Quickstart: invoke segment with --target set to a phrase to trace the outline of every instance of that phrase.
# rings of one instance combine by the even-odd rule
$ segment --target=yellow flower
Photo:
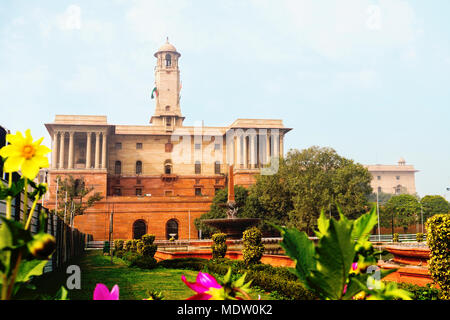
[[[4,166],[4,172],[13,172],[21,170],[23,176],[31,180],[37,176],[40,168],[44,168],[49,166],[48,159],[44,155],[52,151],[47,147],[39,144],[43,141],[43,137],[34,142],[29,129],[25,133],[25,138],[20,131],[15,134],[6,134],[6,140],[11,143],[0,149],[0,156],[6,159]]]

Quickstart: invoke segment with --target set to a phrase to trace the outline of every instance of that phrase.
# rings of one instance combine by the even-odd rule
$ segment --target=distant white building
[[[405,159],[400,158],[397,165],[383,165],[379,164],[373,165],[364,165],[372,175],[371,185],[374,193],[378,193],[401,194],[405,193],[410,194],[416,194],[415,179],[415,173],[418,172],[413,165],[407,165]]]

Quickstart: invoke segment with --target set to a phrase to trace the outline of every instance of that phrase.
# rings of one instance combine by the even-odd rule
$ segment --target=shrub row
[[[130,266],[136,266],[140,268],[147,269],[151,269],[156,267],[157,262],[154,256],[157,250],[157,246],[153,243],[155,239],[154,235],[147,234],[142,236],[141,240],[123,240],[119,239],[114,241],[115,248],[114,255],[124,260],[128,261]]]
[[[211,245],[212,251],[212,257],[213,259],[217,259],[224,258],[226,254],[227,250],[226,239],[226,234],[224,233],[214,233],[211,238],[213,242],[212,247]]]
[[[178,259],[165,260],[158,263],[158,266],[174,269],[184,269],[207,272],[219,275],[225,275],[230,267],[234,274],[243,274],[247,272],[246,281],[252,280],[252,284],[268,292],[276,292],[278,296],[283,299],[304,300],[310,300],[315,298],[312,293],[305,288],[289,270],[289,268],[281,267],[275,267],[264,264],[260,264],[247,266],[245,262],[241,260],[220,259],[210,260],[198,258],[182,258]]]

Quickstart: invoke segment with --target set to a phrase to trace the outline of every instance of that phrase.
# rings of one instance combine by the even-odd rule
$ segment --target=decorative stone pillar
[[[69,144],[68,165],[68,169],[73,169],[74,155],[74,132],[72,131],[70,132],[69,133]]]
[[[106,165],[107,147],[107,134],[108,133],[104,132],[102,134],[102,169],[106,169]]]
[[[243,144],[243,166],[244,168],[248,168],[248,149],[247,140],[247,136],[246,134],[242,136]]]
[[[266,153],[266,164],[269,164],[271,160],[271,153],[270,138],[270,134],[268,129],[267,128],[266,135],[266,145],[265,149]]]
[[[56,169],[57,168],[58,156],[58,132],[56,131],[53,132],[52,149],[52,160],[51,167],[52,169]]]
[[[279,158],[279,133],[278,129],[274,131],[276,132],[272,132],[272,147],[272,152],[273,150],[272,156],[278,158]]]
[[[91,167],[91,150],[92,144],[91,140],[92,132],[87,132],[86,152],[86,169],[90,169]]]
[[[282,132],[281,132],[279,137],[280,149],[280,156],[284,158],[284,137]]]
[[[60,132],[60,140],[59,157],[59,169],[63,169],[64,167],[65,146],[65,132]]]
[[[256,157],[255,159],[256,154],[256,150],[255,145],[257,142],[257,136],[255,135],[251,135],[249,136],[250,150],[250,168],[252,168],[252,169],[256,167]]]
[[[99,169],[100,165],[100,132],[95,132],[96,139],[95,144],[95,169]]]
[[[242,166],[242,158],[241,149],[242,151],[241,145],[241,141],[242,135],[240,134],[238,134],[236,140],[236,144],[237,162],[237,168],[241,168]]]

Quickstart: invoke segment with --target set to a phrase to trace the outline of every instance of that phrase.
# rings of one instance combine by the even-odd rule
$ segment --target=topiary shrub
[[[132,247],[132,240],[127,240],[124,242],[123,249],[126,252],[130,252]]]
[[[399,234],[398,233],[394,233],[393,236],[393,242],[399,242]]]
[[[115,248],[118,252],[119,251],[123,250],[124,242],[124,240],[118,239],[116,240],[115,241]]]
[[[424,234],[422,233],[416,233],[416,241],[418,242],[422,242],[423,240]]]
[[[155,239],[155,235],[150,234],[146,234],[141,237],[141,241],[145,244],[143,245],[149,245],[153,244]]]
[[[227,250],[226,239],[226,234],[224,233],[216,233],[211,236],[213,243],[211,247],[212,249],[212,259],[217,259],[224,258],[226,254]]]
[[[134,239],[132,240],[130,241],[132,241],[131,250],[133,252],[137,252],[137,244],[138,244],[140,240]]]
[[[440,293],[440,298],[444,300],[450,300],[450,214],[438,214],[428,219],[426,223],[427,235],[427,240],[430,250],[429,271],[433,281],[439,285],[441,290]]]
[[[261,241],[262,234],[260,230],[256,227],[252,227],[243,233],[243,248],[242,252],[243,254],[243,259],[246,265],[250,265],[260,263],[260,260],[264,252],[264,246]]]
[[[139,240],[136,245],[137,251],[138,254],[142,255],[143,248],[144,244],[141,240]]]

